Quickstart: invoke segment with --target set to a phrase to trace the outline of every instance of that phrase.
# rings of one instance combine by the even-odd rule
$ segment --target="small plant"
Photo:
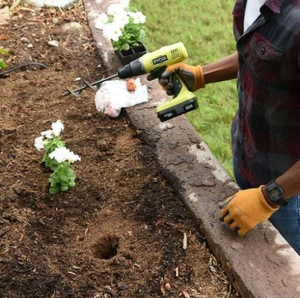
[[[74,172],[71,168],[71,163],[76,161],[80,161],[80,157],[65,147],[59,147],[54,150],[49,156],[51,159],[56,160],[58,164],[55,171],[50,176],[49,183],[50,181],[50,194],[54,194],[58,193],[62,191],[67,191],[71,187],[76,185],[75,182],[76,176]]]
[[[7,65],[0,57],[0,69],[3,69],[7,67]],[[4,55],[8,53],[8,51],[3,48],[0,47],[0,54],[3,54]]]
[[[80,157],[65,147],[65,142],[61,141],[60,134],[64,127],[60,119],[51,125],[51,130],[41,132],[41,136],[35,139],[35,146],[37,150],[44,150],[45,152],[42,161],[43,164],[48,167],[54,172],[49,177],[50,187],[49,191],[52,195],[58,193],[62,191],[67,191],[70,187],[75,186],[75,182],[76,176],[74,172],[71,168],[71,164],[76,161],[81,161]]]
[[[112,41],[113,48],[120,51],[124,50],[128,50],[132,47],[138,46],[139,44],[144,42],[145,38],[145,29],[144,25],[146,18],[144,14],[136,9],[136,8],[129,5],[130,0],[121,0],[119,4],[111,4],[108,8],[107,14],[102,12],[98,17],[94,26],[98,29],[103,30],[103,36],[108,39]]]

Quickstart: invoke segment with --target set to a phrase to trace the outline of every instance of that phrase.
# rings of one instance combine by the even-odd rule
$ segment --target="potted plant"
[[[129,4],[130,0],[121,0],[119,4],[111,4],[108,8],[107,13],[101,13],[96,20],[95,27],[103,31],[103,36],[111,41],[116,54],[117,54],[123,65],[128,63],[144,55],[147,51],[144,44],[145,38],[145,29],[144,25],[146,18],[144,14]]]

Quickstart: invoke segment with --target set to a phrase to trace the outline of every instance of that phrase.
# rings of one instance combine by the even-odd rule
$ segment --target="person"
[[[194,66],[179,62],[166,68],[159,81],[168,94],[172,94],[172,85],[169,81],[169,77],[175,72],[180,76],[190,91],[194,91],[203,88],[208,84],[237,78],[238,98],[239,102],[238,109],[234,117],[231,130],[232,138],[233,164],[235,179],[240,188],[237,193],[226,198],[219,205],[220,209],[220,219],[241,236],[245,234],[259,223],[268,219],[277,229],[298,254],[300,254],[300,0],[236,0],[233,11],[233,29],[236,42],[236,52],[217,61],[201,66]]]

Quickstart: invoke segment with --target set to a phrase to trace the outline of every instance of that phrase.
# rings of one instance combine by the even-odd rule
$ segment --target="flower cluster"
[[[129,50],[131,46],[136,46],[145,41],[145,29],[144,25],[146,18],[144,14],[133,7],[129,5],[130,0],[120,0],[120,4],[111,4],[108,8],[107,14],[105,13],[101,13],[96,20],[95,25],[97,29],[103,30],[103,36],[108,39],[112,41],[113,46],[114,50]]]
[[[60,134],[64,128],[63,124],[59,119],[55,122],[51,124],[51,130],[42,131],[40,136],[35,139],[35,146],[37,150],[44,150],[45,152],[43,157],[42,162],[54,172],[49,177],[50,186],[49,190],[51,194],[59,193],[61,191],[67,191],[71,186],[75,186],[75,182],[76,176],[74,172],[71,168],[71,164],[76,161],[80,161],[81,158],[65,147],[65,143],[60,139]]]

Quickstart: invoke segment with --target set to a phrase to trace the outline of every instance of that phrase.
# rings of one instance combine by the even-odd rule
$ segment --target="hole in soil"
[[[92,247],[92,252],[93,250],[94,257],[101,259],[109,259],[117,255],[118,250],[119,246],[119,238],[115,235],[108,235],[101,237]]]

